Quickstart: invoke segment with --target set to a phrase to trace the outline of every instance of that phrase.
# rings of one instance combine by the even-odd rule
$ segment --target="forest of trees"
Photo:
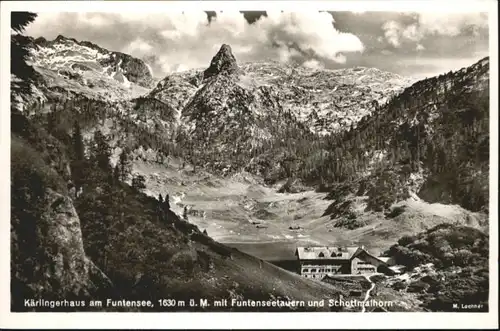
[[[489,241],[488,236],[479,230],[473,228],[448,224],[441,224],[426,231],[413,236],[404,236],[385,253],[396,259],[396,263],[407,266],[410,270],[423,264],[432,263],[436,269],[436,273],[428,275],[410,284],[407,290],[419,293],[425,307],[434,311],[453,311],[453,304],[459,302],[465,305],[469,304],[482,305],[477,311],[488,311],[489,277],[488,265],[489,249]],[[396,287],[400,286],[404,288],[401,283],[395,283]]]

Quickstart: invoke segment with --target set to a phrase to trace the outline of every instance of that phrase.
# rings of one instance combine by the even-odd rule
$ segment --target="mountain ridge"
[[[114,296],[131,299],[196,299],[315,300],[346,296],[340,286],[312,282],[211,239],[223,225],[242,232],[240,238],[268,236],[276,242],[276,233],[303,243],[321,241],[372,240],[381,249],[403,232],[410,235],[437,223],[453,223],[484,227],[488,169],[487,94],[489,65],[487,59],[469,68],[412,84],[406,78],[367,67],[325,71],[271,63],[238,64],[228,45],[223,45],[206,69],[168,75],[155,86],[150,86],[147,66],[139,60],[102,49],[93,44],[60,36],[50,42],[39,38],[31,56],[39,78],[36,87],[42,100],[26,104],[26,111],[11,109],[13,144],[13,215],[11,231],[13,239],[13,293],[41,295],[43,291],[30,272],[35,253],[29,243],[34,237],[46,259],[41,267],[49,270],[41,284],[50,283],[65,297]],[[441,215],[431,214],[419,195],[441,207]],[[458,203],[477,212],[445,208],[437,202]],[[299,225],[293,233],[285,222],[305,224],[306,235]],[[67,262],[73,252],[83,270]],[[66,272],[77,276],[73,283],[63,276]],[[135,94],[131,89],[142,84],[148,86]],[[73,230],[65,237],[58,234],[67,228]],[[21,300],[13,304],[20,310]],[[170,188],[182,187],[183,193]],[[155,167],[157,173],[146,173]]]
[[[42,37],[35,39],[29,37],[30,61],[36,71],[43,76],[46,86],[61,87],[67,90],[86,95],[92,98],[109,99],[118,99],[129,98],[126,94],[143,94],[154,84],[151,68],[141,60],[121,52],[110,51],[95,44],[87,41],[80,41],[60,35],[53,40],[49,41]]]
[[[297,149],[312,143],[320,152],[331,138],[316,138],[316,134],[322,137],[327,127],[329,136],[355,129],[374,113],[379,111],[410,81],[401,82],[401,76],[382,72],[378,69],[362,67],[336,70],[312,70],[275,63],[250,63],[238,65],[228,45],[222,45],[205,71],[197,69],[169,75],[162,80],[148,93],[120,104],[115,103],[117,114],[130,123],[140,127],[152,134],[156,131],[160,136],[177,137],[163,148],[180,154],[190,162],[204,164],[206,168],[220,174],[234,173],[241,169],[263,176],[272,184],[275,180],[297,175],[294,170],[273,169],[269,162],[283,166],[295,153],[298,157],[310,158],[310,155]],[[477,71],[476,66],[486,67],[488,59],[484,58],[472,67],[456,71],[454,75],[467,75],[468,71]],[[407,90],[415,91],[415,87],[437,80],[432,78],[412,84]],[[73,39],[59,36],[53,42],[73,43],[82,44]],[[327,152],[330,156],[305,161],[319,163],[330,159],[332,152]],[[402,92],[412,98],[419,97],[415,93],[426,93],[427,86],[421,92]],[[294,141],[291,154],[289,148],[281,142],[290,139]],[[386,92],[387,87],[394,88],[394,95]],[[275,156],[262,156],[268,149]],[[436,113],[431,111],[429,121],[433,121]],[[442,83],[438,93],[444,92]],[[482,77],[478,84],[485,84]],[[209,78],[204,77],[208,71]]]

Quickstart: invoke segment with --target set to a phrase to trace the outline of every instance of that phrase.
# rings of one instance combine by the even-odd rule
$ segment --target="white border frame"
[[[0,165],[0,192],[1,216],[0,242],[2,246],[0,271],[3,280],[0,284],[0,327],[17,328],[153,328],[176,328],[180,329],[205,328],[227,328],[236,329],[248,327],[269,329],[294,328],[333,328],[338,327],[346,329],[377,328],[498,328],[498,220],[494,218],[498,213],[498,96],[496,92],[498,88],[498,3],[494,0],[456,1],[393,1],[267,1],[195,1],[176,2],[144,1],[25,1],[1,2],[1,57]],[[357,315],[358,313],[89,313],[10,313],[10,276],[10,203],[10,55],[10,11],[46,12],[51,11],[80,11],[109,12],[126,11],[157,12],[163,10],[188,10],[194,8],[198,10],[298,10],[305,5],[309,9],[347,11],[396,11],[489,12],[490,25],[490,88],[495,93],[490,93],[490,213],[491,217],[490,226],[490,313],[385,313]]]

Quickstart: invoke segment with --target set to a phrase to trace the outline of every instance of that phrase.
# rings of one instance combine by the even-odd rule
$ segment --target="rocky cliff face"
[[[150,67],[143,61],[123,53],[110,51],[90,42],[77,40],[60,35],[50,42],[43,38],[32,39],[31,46],[31,63],[36,71],[40,74],[48,88],[58,88],[95,98],[108,99],[127,99],[144,93],[153,85],[153,79]]]
[[[43,299],[47,300],[54,299],[60,300],[67,299],[90,299],[111,288],[112,284],[108,277],[88,259],[84,251],[80,221],[70,198],[47,188],[42,200],[37,203],[36,218],[24,217],[13,214],[11,233],[12,239],[11,245],[12,249],[12,305],[14,309],[31,310],[30,307],[24,306],[21,298]]]
[[[121,70],[126,78],[131,82],[135,83],[139,85],[147,88],[151,87],[152,81],[152,74],[150,68],[141,60],[133,57],[127,54],[119,52],[111,52],[109,57],[101,59],[99,62],[102,66],[106,67],[110,66],[115,71]]]

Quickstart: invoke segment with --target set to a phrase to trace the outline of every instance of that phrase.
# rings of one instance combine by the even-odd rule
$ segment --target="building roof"
[[[356,246],[341,247],[337,246],[316,246],[312,247],[297,247],[295,255],[301,260],[349,260],[355,257],[369,256],[381,262],[387,266],[389,258],[383,257],[377,257],[371,254],[362,247]]]
[[[384,257],[377,257],[373,255],[364,249],[360,248],[362,249],[357,250],[353,257],[357,257],[363,259],[362,255],[370,257],[381,262],[385,265],[388,265],[387,261],[382,258]]]
[[[319,247],[297,247],[296,254],[300,260],[317,260],[326,259],[349,260],[357,251],[361,249],[357,246],[345,247],[332,247],[323,246]]]
[[[377,257],[378,259],[386,263],[388,263],[390,261],[391,257]]]

